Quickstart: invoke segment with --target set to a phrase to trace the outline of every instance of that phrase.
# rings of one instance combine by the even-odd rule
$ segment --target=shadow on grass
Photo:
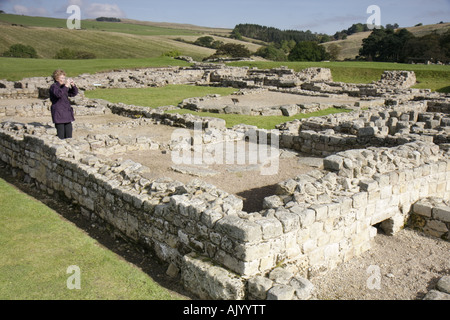
[[[436,90],[437,92],[444,93],[450,93],[450,86],[445,86],[447,87],[443,87]]]

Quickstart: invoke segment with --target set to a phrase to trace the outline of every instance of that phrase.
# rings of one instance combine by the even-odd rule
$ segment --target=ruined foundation
[[[55,129],[49,124],[31,120],[49,116],[49,104],[47,100],[32,105],[0,106],[0,159],[11,168],[22,171],[45,193],[57,194],[78,205],[85,218],[104,223],[112,233],[140,246],[150,249],[175,272],[179,272],[184,286],[201,298],[226,299],[311,299],[315,286],[307,279],[326,271],[370,249],[378,225],[390,235],[408,225],[449,241],[450,213],[449,104],[449,96],[409,88],[416,80],[411,72],[387,72],[378,83],[367,85],[333,83],[330,73],[322,69],[313,74],[310,69],[300,74],[284,68],[268,71],[207,65],[199,67],[116,72],[104,77],[103,87],[124,87],[132,82],[143,86],[193,82],[199,85],[229,85],[251,89],[274,90],[280,92],[292,91],[310,96],[336,94],[364,98],[352,105],[352,112],[285,122],[272,131],[243,125],[227,129],[221,119],[164,113],[162,109],[154,109],[80,98],[74,99],[76,117],[116,115],[134,118],[120,123],[110,123],[113,133],[88,133],[101,126],[85,124],[75,129],[87,132],[77,138],[61,141],[55,135]],[[242,198],[198,177],[186,182],[151,175],[153,168],[127,158],[111,157],[118,154],[126,155],[135,151],[169,153],[184,150],[192,151],[197,142],[203,146],[203,157],[219,143],[244,141],[257,136],[253,143],[271,145],[276,141],[278,151],[315,155],[321,163],[304,173],[277,182],[273,193],[262,199],[261,210],[246,212]],[[190,130],[201,127],[200,137],[172,140],[138,134],[124,137],[118,129],[121,125],[144,128],[150,124]],[[35,94],[45,96],[45,88],[23,81],[13,86],[27,87]],[[4,97],[16,94],[15,89],[7,93],[9,83],[4,82]],[[84,75],[78,79],[83,90],[83,80],[93,76]],[[47,79],[38,79],[34,82],[47,83]],[[256,171],[262,168],[260,163],[255,163]]]

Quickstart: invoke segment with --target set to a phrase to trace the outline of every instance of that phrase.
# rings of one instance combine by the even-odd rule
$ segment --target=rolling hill
[[[344,40],[333,41],[321,44],[327,48],[333,44],[337,45],[342,49],[338,57],[338,60],[353,59],[359,55],[359,50],[362,46],[362,41],[370,35],[372,31],[367,31],[353,34],[349,36]],[[440,34],[445,32],[450,29],[450,23],[442,23],[444,24],[423,25],[425,26],[409,27],[405,28],[416,36],[419,37],[430,33],[435,31]]]
[[[185,55],[191,56],[195,59],[200,60],[213,54],[215,50],[194,45],[176,40],[195,41],[199,36],[209,35],[224,42],[236,42],[246,45],[251,51],[255,51],[261,46],[251,43],[227,38],[232,30],[171,23],[146,22],[131,20],[124,20],[120,22],[101,22],[93,20],[81,20],[81,30],[71,30],[66,27],[66,19],[61,19],[24,16],[8,14],[0,14],[0,53],[4,52],[13,44],[19,43],[34,46],[40,58],[52,58],[59,49],[66,48],[94,53],[99,59],[146,58],[158,57],[167,52],[176,50]]]

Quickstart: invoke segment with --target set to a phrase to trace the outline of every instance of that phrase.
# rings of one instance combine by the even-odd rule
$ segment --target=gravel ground
[[[323,275],[310,279],[316,287],[317,299],[330,300],[411,300],[422,299],[429,290],[433,289],[440,278],[446,275],[450,275],[450,242],[427,236],[410,228],[405,228],[392,237],[379,233],[375,238],[373,247],[361,255],[352,259]]]

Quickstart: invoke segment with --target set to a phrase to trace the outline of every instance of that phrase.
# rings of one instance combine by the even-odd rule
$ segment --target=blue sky
[[[437,23],[441,21],[450,22],[450,0],[348,0],[344,1],[316,0],[311,1],[297,0],[198,0],[166,0],[160,1],[120,0],[0,0],[0,9],[8,13],[63,18],[67,18],[71,15],[66,13],[67,7],[72,4],[80,5],[82,19],[93,18],[103,16],[125,18],[148,21],[186,23],[211,27],[233,28],[238,23],[252,23],[284,29],[310,30],[314,32],[331,34],[349,27],[354,23],[365,23],[371,14],[366,12],[369,5],[376,5],[380,7],[382,25],[397,23],[402,27],[409,27],[418,23],[429,24]]]

